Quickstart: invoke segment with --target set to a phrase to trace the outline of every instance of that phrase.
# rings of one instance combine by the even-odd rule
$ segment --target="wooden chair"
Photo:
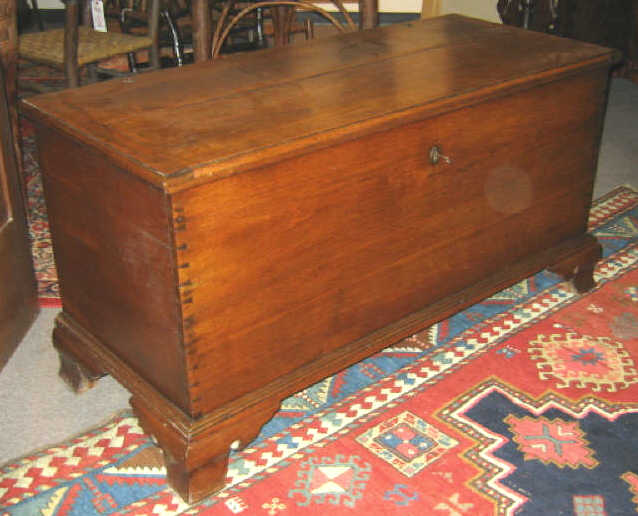
[[[160,50],[163,42],[167,42],[166,46],[170,46],[176,63],[179,67],[183,63],[189,53],[193,53],[193,28],[190,0],[166,0],[160,11]],[[247,13],[237,24],[233,26],[225,40],[224,52],[234,52],[268,47],[274,35],[272,24],[271,10],[262,3],[254,9]],[[231,19],[246,7],[255,4],[244,0],[233,0],[229,11],[225,12],[226,2],[216,0],[209,3],[209,15],[210,21],[214,27],[221,21]],[[309,17],[301,21],[293,20],[289,28],[289,35],[300,33],[304,35],[306,40],[314,38],[314,24]],[[133,0],[108,0],[110,1],[129,2]]]
[[[180,27],[180,22],[185,18],[190,18],[190,9],[186,0],[160,0],[157,35],[160,58],[170,56],[177,66],[181,66],[184,62],[183,38]],[[121,32],[128,34],[144,35],[149,33],[149,28],[152,22],[151,17],[152,12],[148,7],[148,0],[104,0],[105,12],[108,19],[113,20]]]
[[[261,7],[257,12],[257,20],[264,40],[272,39],[275,46],[288,43],[295,34],[303,34],[306,40],[314,39],[314,22],[311,17],[306,17],[301,20],[297,20],[297,10],[286,8],[275,8]],[[275,26],[285,26],[284,37],[286,41],[283,43],[274,38],[279,37],[279,32],[275,30]]]
[[[51,29],[40,32],[22,34],[19,38],[19,57],[24,60],[54,67],[63,71],[65,75],[67,88],[80,86],[80,68],[121,55],[128,55],[148,48],[150,55],[150,68],[159,68],[158,30],[159,12],[159,0],[150,0],[150,4],[142,3],[148,11],[149,26],[148,33],[144,35],[133,35],[115,31],[100,32],[89,27],[87,23],[80,25],[80,5],[77,0],[66,0],[64,28]],[[91,74],[90,78],[94,81],[95,75]],[[84,15],[85,22],[90,18]]]
[[[211,53],[212,60],[219,57],[222,47],[234,28],[239,24],[244,17],[258,10],[269,9],[272,20],[272,33],[275,46],[283,46],[289,44],[291,34],[297,31],[296,13],[300,11],[317,13],[328,21],[340,32],[357,31],[358,27],[353,21],[341,0],[331,0],[344,18],[345,23],[340,22],[335,15],[307,0],[267,0],[253,3],[248,5],[232,16],[230,14],[235,1],[227,0],[224,4],[221,15],[217,21],[212,40]],[[314,37],[314,29],[312,24],[305,24],[306,39]]]
[[[225,40],[224,52],[233,52],[254,49],[264,48],[268,46],[267,35],[264,29],[265,8],[258,7],[241,18],[237,24],[233,26]],[[221,22],[238,14],[241,10],[254,3],[240,0],[236,0],[230,3],[230,9],[226,11],[227,2],[223,1],[217,1],[212,3],[211,8],[212,22],[215,27]]]
[[[24,27],[32,24],[34,18],[38,29],[41,31],[45,30],[44,22],[38,4],[38,0],[17,0],[18,18],[17,16],[18,30],[23,31]]]

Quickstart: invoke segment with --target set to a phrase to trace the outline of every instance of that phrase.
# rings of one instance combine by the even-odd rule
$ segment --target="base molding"
[[[132,393],[131,404],[144,430],[155,437],[165,456],[170,485],[189,503],[193,503],[222,488],[224,484],[230,450],[244,447],[256,438],[262,426],[271,419],[284,399],[298,391],[367,357],[378,351],[459,311],[547,267],[571,281],[580,293],[594,287],[593,268],[601,256],[601,246],[593,236],[586,234],[581,237],[540,252],[461,291],[433,303],[427,307],[365,337],[324,355],[317,360],[289,373],[262,387],[208,413],[195,417],[187,414],[165,397],[69,315],[63,312],[58,315],[53,335],[54,344],[61,356],[61,376],[79,391],[91,387],[100,376],[110,374]]]

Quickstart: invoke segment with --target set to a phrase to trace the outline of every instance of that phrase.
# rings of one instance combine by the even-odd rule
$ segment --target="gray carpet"
[[[43,309],[35,324],[5,368],[0,374],[0,404],[2,411],[0,422],[0,464],[52,444],[58,443],[110,419],[114,414],[128,407],[128,393],[109,376],[99,381],[95,388],[81,395],[75,395],[57,376],[58,360],[50,341],[53,320],[58,311],[53,309]],[[604,131],[594,197],[599,197],[619,185],[628,184],[638,187],[638,86],[624,79],[615,79],[612,83],[609,106]]]
[[[604,127],[596,181],[594,191],[594,198],[597,199],[617,186],[629,184],[638,189],[638,85],[628,80],[622,79],[613,79],[611,85],[608,107]]]

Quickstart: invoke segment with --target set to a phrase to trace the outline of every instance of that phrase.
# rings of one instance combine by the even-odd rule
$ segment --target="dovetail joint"
[[[193,335],[189,338],[187,337],[184,344],[185,347],[190,347],[192,346],[200,340],[199,337]]]

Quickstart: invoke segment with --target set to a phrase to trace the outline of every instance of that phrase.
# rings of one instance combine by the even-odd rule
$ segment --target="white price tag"
[[[92,7],[93,27],[96,31],[106,32],[107,30],[106,22],[104,12],[104,6],[102,0],[92,0],[91,3]]]

